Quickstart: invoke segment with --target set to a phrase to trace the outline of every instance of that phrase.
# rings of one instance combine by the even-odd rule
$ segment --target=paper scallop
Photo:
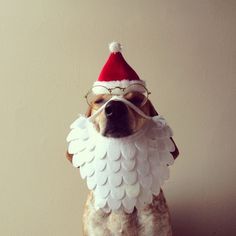
[[[135,171],[125,171],[125,169],[122,173],[123,179],[126,184],[130,185],[134,185],[137,181],[138,178],[137,171],[133,170]]]
[[[132,213],[134,209],[136,202],[136,198],[131,198],[127,196],[122,200],[122,204],[124,208],[127,213]]]
[[[120,148],[118,144],[116,143],[118,142],[113,142],[111,141],[108,145],[107,153],[109,160],[113,160],[115,161],[119,159],[121,154]]]
[[[125,194],[125,186],[123,183],[123,185],[116,187],[112,187],[111,190],[111,196],[113,199],[117,199],[120,200],[124,198]]]
[[[110,161],[109,159],[108,164],[108,166],[110,170],[111,173],[115,173],[119,171],[121,168],[121,162],[119,161]]]
[[[124,158],[125,159],[130,160],[130,159],[134,158],[134,156],[136,152],[136,148],[134,144],[132,143],[123,143],[123,145],[121,147],[121,152]]]

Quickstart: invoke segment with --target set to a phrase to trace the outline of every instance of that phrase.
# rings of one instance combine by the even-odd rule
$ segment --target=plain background
[[[235,122],[236,86],[236,1],[224,0],[194,0],[122,1],[108,0],[96,1],[62,0],[14,0],[4,1],[0,0],[0,136],[1,154],[0,177],[0,235],[9,236],[52,236],[82,235],[82,212],[88,191],[77,170],[65,159],[66,145],[65,139],[71,122],[76,118],[78,113],[84,113],[87,107],[83,97],[97,77],[109,54],[108,43],[115,39],[124,45],[123,54],[128,62],[146,82],[152,93],[151,99],[157,109],[169,122],[175,133],[174,137],[180,151],[180,156],[171,168],[171,177],[164,187],[165,194],[171,211],[174,231],[176,236],[236,235],[235,221],[236,213],[235,201],[236,197],[235,179],[236,175],[235,157],[236,135]]]

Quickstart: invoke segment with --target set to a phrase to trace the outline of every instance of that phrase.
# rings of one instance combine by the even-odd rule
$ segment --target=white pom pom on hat
[[[126,62],[122,54],[121,53],[122,46],[120,43],[116,42],[111,42],[109,45],[110,55],[107,61],[103,67],[101,71],[97,81],[93,83],[93,92],[97,94],[102,93],[108,91],[100,86],[103,86],[107,88],[110,89],[117,87],[125,88],[132,84],[140,84],[144,86],[145,86],[145,82],[139,78],[138,74],[134,71],[132,67]]]
[[[109,45],[109,49],[111,53],[114,53],[121,52],[122,48],[122,45],[120,43],[116,42],[113,41],[113,43],[112,41]]]

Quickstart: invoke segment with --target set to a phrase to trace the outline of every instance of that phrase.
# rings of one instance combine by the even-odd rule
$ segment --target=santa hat
[[[133,90],[138,90],[138,91],[142,90],[143,86],[145,86],[145,82],[139,78],[137,74],[125,60],[121,53],[121,44],[117,42],[113,42],[109,44],[110,55],[107,61],[103,67],[101,71],[97,81],[93,83],[93,92],[97,94],[102,93],[106,90],[107,91],[104,87],[111,89],[118,87],[121,88],[126,88],[131,85],[132,89]]]

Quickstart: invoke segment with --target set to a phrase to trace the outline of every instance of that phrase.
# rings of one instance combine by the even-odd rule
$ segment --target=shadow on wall
[[[219,210],[214,214],[214,218],[212,218],[212,210],[210,206],[208,210],[209,213],[207,214],[205,209],[197,204],[187,204],[183,203],[180,205],[172,206],[171,211],[172,222],[173,232],[173,236],[236,236],[236,227],[235,223],[236,209],[235,204],[233,205],[229,203],[223,208],[228,209],[228,214],[223,213],[224,210]]]

